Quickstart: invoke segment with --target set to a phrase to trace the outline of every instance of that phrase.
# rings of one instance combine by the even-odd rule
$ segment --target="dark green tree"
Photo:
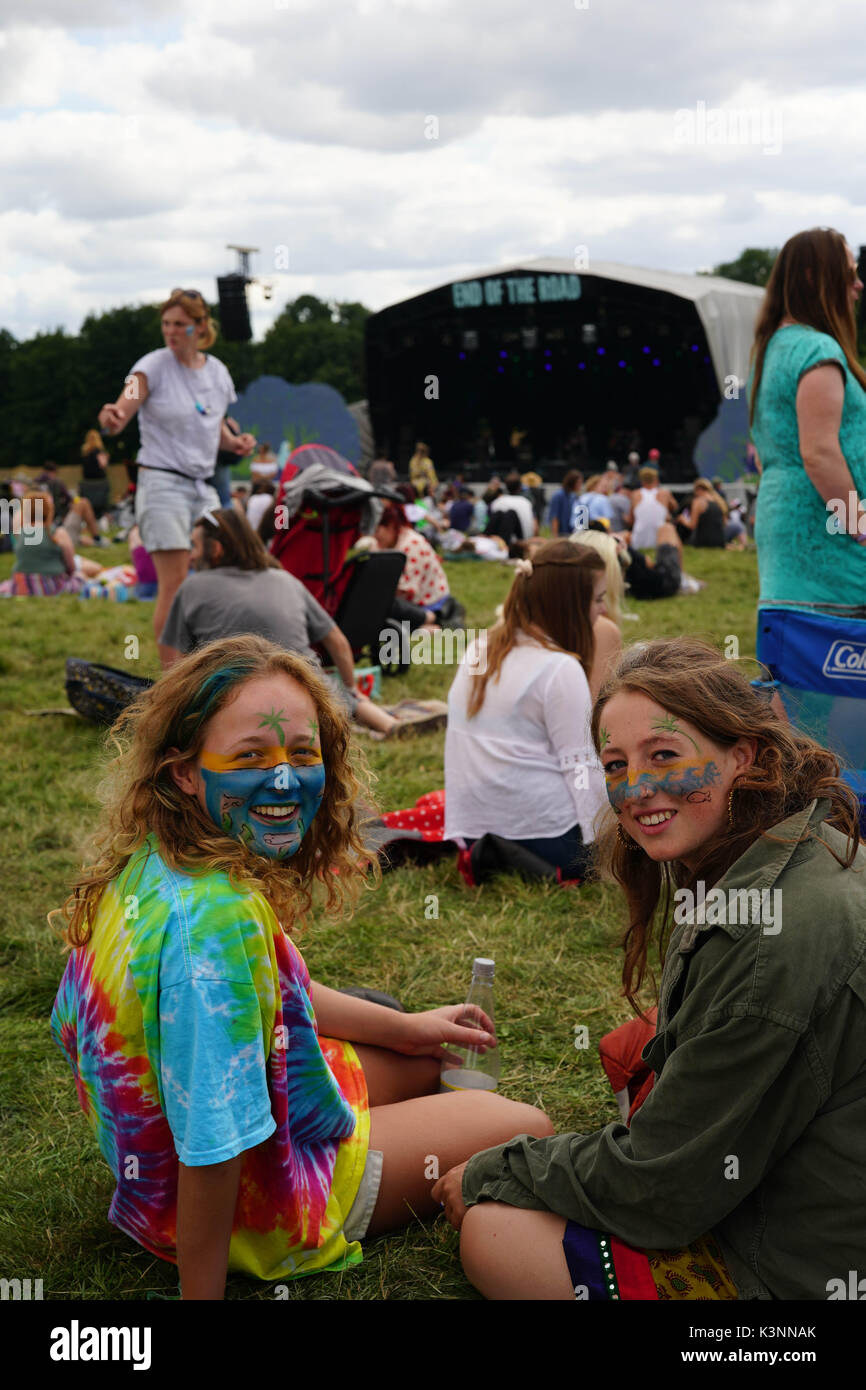
[[[758,286],[763,288],[766,284],[780,248],[745,248],[737,259],[731,262],[717,265],[709,272],[702,272]]]
[[[268,331],[261,345],[259,357],[260,372],[280,376],[293,384],[316,381],[332,385],[349,403],[365,395],[364,364],[364,322],[370,312],[357,302],[327,304],[311,295],[305,295],[287,305]]]
[[[19,342],[9,331],[0,328],[0,467],[39,466],[50,457],[60,465],[77,463],[86,430],[97,427],[101,406],[118,398],[131,367],[141,356],[163,346],[158,305],[120,307],[86,317],[77,336],[59,328]],[[312,295],[302,295],[284,309],[261,343],[228,343],[219,336],[213,350],[230,371],[238,394],[262,373],[273,373],[293,383],[319,381],[332,385],[349,402],[364,395],[364,322],[369,312],[360,303],[327,303]],[[134,418],[121,436],[104,440],[112,461],[136,458],[139,446],[138,422]]]
[[[98,428],[98,413],[105,403],[115,401],[123,389],[126,375],[140,357],[163,346],[158,305],[133,307],[125,306],[87,317],[82,324],[79,340],[86,386],[79,403],[78,444],[68,462],[74,462],[86,429]],[[139,446],[138,426],[135,417],[120,436],[103,439],[112,461],[136,457]]]

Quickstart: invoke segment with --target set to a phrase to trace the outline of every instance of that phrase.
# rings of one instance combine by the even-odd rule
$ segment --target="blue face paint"
[[[324,793],[326,774],[320,757],[304,766],[292,766],[284,749],[279,751],[280,761],[271,756],[260,757],[258,766],[208,767],[204,763],[220,764],[231,760],[203,753],[201,771],[205,789],[205,803],[212,820],[228,835],[238,840],[253,852],[272,858],[288,858],[296,853],[317,812]]]
[[[640,770],[630,775],[623,769],[605,773],[609,801],[618,816],[629,801],[638,802],[658,794],[688,801],[709,801],[708,788],[718,786],[722,774],[711,759],[697,760],[680,759]]]

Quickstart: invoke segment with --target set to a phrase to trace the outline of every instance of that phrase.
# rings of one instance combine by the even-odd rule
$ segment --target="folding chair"
[[[861,831],[866,837],[866,621],[831,617],[826,615],[779,608],[761,608],[758,613],[757,656],[770,670],[791,723],[800,731],[811,736],[839,757],[843,776],[861,801]]]
[[[356,655],[368,644],[378,653],[380,633],[385,626],[394,601],[398,583],[406,562],[406,555],[397,551],[367,552],[358,556],[352,564],[349,578],[335,620]]]

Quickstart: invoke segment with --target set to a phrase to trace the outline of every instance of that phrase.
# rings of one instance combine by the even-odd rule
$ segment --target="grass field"
[[[0,875],[3,925],[0,952],[0,1142],[5,1200],[0,1221],[0,1277],[42,1278],[45,1299],[143,1299],[148,1292],[175,1294],[176,1272],[116,1230],[106,1219],[114,1182],[79,1109],[72,1074],[49,1034],[48,1020],[65,959],[46,921],[46,912],[63,901],[94,818],[103,735],[94,725],[64,716],[29,717],[25,711],[65,705],[64,660],[73,655],[124,668],[127,636],[140,639],[139,675],[158,674],[149,603],[115,604],[62,598],[1,600],[0,705],[7,734],[5,794],[0,805]],[[467,890],[454,864],[396,871],[364,898],[351,924],[313,923],[300,944],[313,977],[332,987],[365,985],[387,989],[415,1011],[463,999],[474,955],[491,955],[497,962],[497,1020],[503,1058],[503,1094],[543,1106],[560,1129],[589,1131],[617,1118],[616,1105],[597,1058],[597,1039],[631,1013],[619,995],[621,904],[613,888],[600,884],[578,892],[502,879],[479,890]],[[303,1279],[288,1285],[291,1299],[464,1299],[477,1297],[460,1271],[456,1233],[441,1219],[365,1245],[365,1263],[351,1271]],[[708,584],[699,594],[637,606],[640,621],[624,623],[624,640],[685,633],[705,636],[720,648],[736,636],[741,657],[753,655],[757,583],[755,554],[700,551],[688,555],[688,570]],[[363,745],[378,776],[377,797],[383,810],[404,807],[443,783],[443,733],[395,743]],[[468,626],[488,625],[511,582],[511,570],[495,565],[463,563],[450,566],[451,587],[466,606]],[[410,694],[446,697],[454,669],[420,665],[385,687],[386,700]],[[230,1299],[272,1299],[272,1287],[232,1275],[226,1290]],[[590,1050],[574,1049],[574,1025],[589,1026]],[[125,547],[116,546],[100,556],[108,565],[126,559]],[[438,894],[438,919],[425,919],[425,898]],[[11,555],[2,555],[0,579],[11,571]]]

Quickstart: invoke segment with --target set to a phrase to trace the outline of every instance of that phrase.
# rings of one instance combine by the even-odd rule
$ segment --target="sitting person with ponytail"
[[[461,1235],[461,1255],[469,1280],[489,1299],[787,1300],[845,1298],[848,1271],[861,1269],[866,1240],[863,1167],[866,1097],[866,858],[859,844],[857,798],[840,777],[837,757],[781,720],[732,663],[702,642],[680,638],[637,645],[626,654],[592,710],[592,739],[603,764],[612,813],[597,846],[601,867],[625,891],[627,925],[622,989],[637,1014],[652,946],[663,960],[655,1035],[643,1052],[656,1080],[628,1125],[616,1120],[595,1133],[516,1139],[477,1156],[443,1176],[434,1192]]]
[[[451,687],[445,750],[445,838],[473,842],[488,833],[516,843],[570,876],[583,878],[589,863],[594,819],[605,803],[603,774],[589,738],[590,682],[596,650],[594,624],[603,611],[606,583],[604,559],[594,551],[563,538],[538,547],[532,560],[518,560],[515,578],[504,605],[502,621],[469,648]]]

